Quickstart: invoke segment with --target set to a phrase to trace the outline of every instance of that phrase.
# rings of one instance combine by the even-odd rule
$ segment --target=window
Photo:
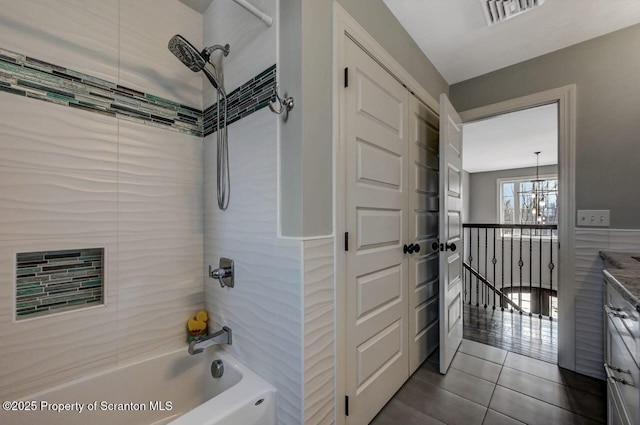
[[[499,223],[504,224],[557,224],[558,216],[557,206],[558,192],[558,181],[557,176],[546,176],[536,180],[534,178],[502,179],[498,181],[499,187]],[[529,229],[523,229],[522,235],[528,235],[541,236],[550,235],[551,230],[533,230],[533,234]],[[512,231],[505,228],[503,235],[508,236],[514,234],[520,234],[518,230]],[[556,231],[553,231],[553,236],[556,236]]]

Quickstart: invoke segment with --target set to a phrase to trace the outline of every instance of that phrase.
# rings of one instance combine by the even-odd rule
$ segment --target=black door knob
[[[413,247],[415,253],[420,252],[421,249],[420,244],[414,244]]]
[[[404,254],[411,253],[413,253],[413,244],[407,245],[406,244],[403,246],[403,250]]]
[[[447,244],[449,243],[445,244],[445,249],[448,250],[452,250],[450,251],[455,252],[457,248],[455,243]]]
[[[438,242],[433,242],[432,244],[432,248],[435,252],[436,251],[439,249],[439,245]]]

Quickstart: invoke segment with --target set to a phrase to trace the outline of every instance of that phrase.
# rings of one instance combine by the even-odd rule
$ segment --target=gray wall
[[[639,215],[640,201],[637,187],[640,180],[640,118],[640,57],[637,53],[640,45],[640,24],[628,28],[518,64],[451,86],[450,91],[451,99],[458,112],[489,104],[575,83],[577,87],[576,193],[576,209],[611,209],[611,228],[640,229]]]
[[[462,174],[463,202],[462,220],[464,224],[465,223],[471,222],[470,219],[471,215],[470,214],[471,207],[470,192],[470,178],[471,174],[463,170]]]
[[[498,223],[498,218],[497,199],[498,195],[497,180],[504,178],[513,178],[535,176],[536,172],[536,167],[530,167],[528,168],[512,169],[487,172],[473,173],[469,173],[469,213],[467,223]],[[551,165],[549,166],[541,166],[539,171],[540,175],[546,175],[557,174],[557,165]]]
[[[333,25],[333,0],[281,0],[280,13],[280,80],[282,89],[295,97],[296,105],[288,121],[281,126],[281,170],[280,217],[282,233],[286,236],[314,236],[331,234],[333,217],[332,121]],[[437,100],[441,92],[448,92],[448,86],[446,82],[381,0],[338,0],[340,4]]]

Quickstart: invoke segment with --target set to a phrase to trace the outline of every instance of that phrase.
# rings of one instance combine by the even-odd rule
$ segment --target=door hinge
[[[345,416],[349,416],[349,396],[345,396]]]
[[[345,67],[344,72],[344,86],[346,89],[349,85],[348,74],[348,67]]]
[[[349,245],[349,236],[348,232],[345,232],[344,237],[344,247],[345,251],[348,251]]]

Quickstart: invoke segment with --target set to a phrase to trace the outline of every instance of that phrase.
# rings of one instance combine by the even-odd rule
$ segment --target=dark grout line
[[[575,411],[554,404],[522,392],[511,388],[496,384],[496,387],[500,386],[501,387],[508,390],[525,396],[526,397],[533,399],[554,407],[559,408],[566,411],[578,416],[585,418],[592,421],[600,423],[605,423],[598,420],[584,415]],[[528,374],[542,379],[546,379],[536,375]],[[512,418],[521,422],[523,422],[516,418]],[[504,413],[499,412],[506,416],[509,416]],[[558,383],[554,381],[550,381],[550,382]],[[558,385],[563,385],[562,383]],[[495,388],[494,391],[495,394]],[[493,393],[492,396],[493,399]]]

